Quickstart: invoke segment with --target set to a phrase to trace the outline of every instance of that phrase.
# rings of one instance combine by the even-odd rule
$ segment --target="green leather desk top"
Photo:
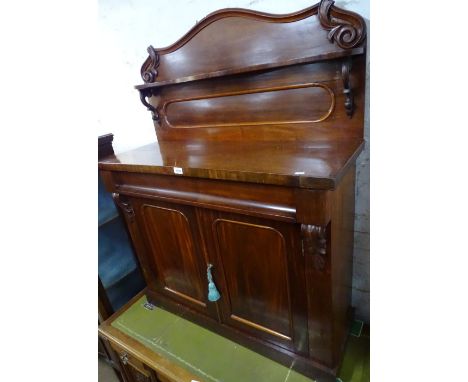
[[[193,374],[199,376],[201,381],[218,382],[310,382],[310,379],[253,351],[156,306],[152,311],[145,308],[146,297],[143,296],[113,321],[111,325],[153,351],[186,369]],[[344,382],[366,382],[370,381],[369,372],[369,336],[364,333],[360,337],[350,336],[340,374],[340,379]]]

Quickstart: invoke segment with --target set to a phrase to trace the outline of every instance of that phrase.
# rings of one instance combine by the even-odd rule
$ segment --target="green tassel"
[[[212,277],[211,268],[213,267],[212,264],[209,264],[207,269],[208,285],[208,299],[209,301],[214,302],[220,299],[220,294],[215,285]]]

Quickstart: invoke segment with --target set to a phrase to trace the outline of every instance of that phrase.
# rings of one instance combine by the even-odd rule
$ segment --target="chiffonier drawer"
[[[202,179],[185,178],[162,175],[139,174],[124,172],[111,173],[111,187],[119,194],[137,197],[144,197],[162,201],[182,204],[229,212],[234,212],[292,222],[295,220],[294,193],[292,188],[277,186],[268,186],[264,185]]]

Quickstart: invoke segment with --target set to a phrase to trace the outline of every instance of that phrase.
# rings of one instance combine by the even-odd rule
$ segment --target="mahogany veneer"
[[[108,156],[98,162],[102,177],[124,214],[148,285],[147,296],[151,302],[169,309],[314,378],[330,381],[339,366],[351,316],[350,308],[354,213],[355,161],[363,146],[364,83],[365,79],[365,23],[359,15],[333,7],[333,1],[323,0],[318,4],[293,14],[273,15],[241,9],[227,9],[215,12],[201,21],[176,43],[163,49],[148,48],[149,56],[142,66],[143,85],[137,86],[143,103],[152,113],[158,142],[126,153]],[[208,265],[220,297],[218,301],[208,301]]]

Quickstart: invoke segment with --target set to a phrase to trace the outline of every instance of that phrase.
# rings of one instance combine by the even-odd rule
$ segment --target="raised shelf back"
[[[318,4],[293,14],[275,15],[240,9],[226,9],[212,13],[197,24],[185,35],[171,46],[160,49],[148,48],[149,56],[142,66],[141,73],[145,84],[137,86],[144,104],[152,111],[158,140],[258,141],[325,140],[362,137],[364,104],[365,62],[365,22],[359,15],[336,8],[331,0],[323,0]]]

